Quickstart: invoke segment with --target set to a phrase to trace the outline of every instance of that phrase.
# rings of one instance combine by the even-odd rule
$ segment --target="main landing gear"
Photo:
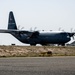
[[[36,46],[36,44],[30,44],[30,46]]]

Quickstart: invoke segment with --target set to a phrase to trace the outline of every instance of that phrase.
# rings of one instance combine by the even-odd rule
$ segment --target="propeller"
[[[19,24],[17,28],[19,30],[23,30],[24,28],[25,27],[21,27]],[[21,38],[21,32],[18,32],[17,35],[19,35]]]
[[[31,26],[30,31],[32,32],[31,35],[29,35],[28,39],[35,37],[37,37],[39,34],[39,30],[35,30],[38,28],[36,26],[33,30]]]
[[[58,30],[61,31],[61,27],[60,26]]]
[[[59,28],[58,30],[60,31],[64,31],[62,32],[66,31],[60,27]]]
[[[36,31],[37,27],[36,26],[33,30],[32,28],[31,26],[30,31]]]
[[[33,31],[31,26],[30,31]]]
[[[25,27],[21,27],[20,24],[17,29],[19,30],[23,30],[24,28]]]
[[[34,32],[37,28],[36,26],[34,29]]]

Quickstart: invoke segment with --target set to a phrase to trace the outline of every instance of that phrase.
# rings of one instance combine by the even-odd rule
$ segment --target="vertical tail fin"
[[[8,29],[17,29],[17,28],[14,16],[12,11],[10,11],[9,16],[8,25]]]

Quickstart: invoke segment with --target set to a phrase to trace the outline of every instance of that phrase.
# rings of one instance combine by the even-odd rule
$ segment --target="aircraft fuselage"
[[[67,33],[65,32],[60,32],[56,33],[52,32],[48,33],[50,32],[41,33],[40,31],[39,35],[32,38],[28,38],[28,35],[26,34],[21,34],[17,35],[13,34],[18,40],[24,43],[30,44],[33,45],[39,44],[43,45],[52,44],[64,44],[71,40],[71,39]]]

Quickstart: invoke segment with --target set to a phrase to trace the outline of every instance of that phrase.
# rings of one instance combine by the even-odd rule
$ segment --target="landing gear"
[[[64,43],[62,44],[61,45],[61,46],[65,46],[65,43]]]
[[[30,44],[30,46],[36,46],[36,44]]]
[[[50,46],[50,44],[40,44],[43,46]]]
[[[65,46],[65,43],[61,43],[63,44],[58,44],[58,46]]]

